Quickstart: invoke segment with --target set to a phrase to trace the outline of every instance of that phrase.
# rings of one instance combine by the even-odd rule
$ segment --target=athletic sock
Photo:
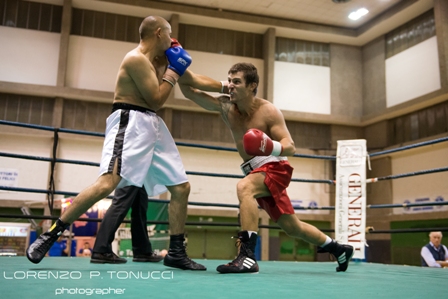
[[[248,233],[249,239],[251,237],[252,233],[257,234],[257,232],[255,231],[247,231]]]
[[[324,247],[333,241],[329,236],[326,236],[326,238],[325,242],[321,245],[320,246],[320,247]]]

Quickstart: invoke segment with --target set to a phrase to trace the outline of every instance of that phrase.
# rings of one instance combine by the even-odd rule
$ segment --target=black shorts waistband
[[[147,108],[135,105],[124,103],[114,103],[112,109],[112,113],[120,109],[125,110],[134,110],[146,113],[146,112],[150,112],[154,113],[156,112],[152,110]]]

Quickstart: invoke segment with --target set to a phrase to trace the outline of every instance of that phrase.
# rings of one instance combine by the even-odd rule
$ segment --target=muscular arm
[[[268,119],[268,123],[270,127],[270,134],[272,139],[281,143],[283,149],[281,153],[282,156],[291,156],[295,154],[295,147],[294,142],[287,128],[283,115],[280,110],[273,105],[269,105],[268,112],[269,115]]]
[[[193,73],[191,70],[187,70],[182,77],[178,80],[179,85],[187,85],[200,90],[211,92],[220,92],[222,87],[222,83],[206,76],[198,74]]]
[[[191,100],[203,108],[210,111],[215,111],[220,112],[221,110],[221,100],[218,98],[213,97],[210,95],[197,89],[195,89],[188,85],[182,84],[181,84],[179,80],[179,86],[184,96]]]
[[[171,84],[164,82],[159,85],[159,81],[154,67],[145,56],[134,53],[127,55],[124,60],[120,71],[124,70],[132,80],[139,94],[129,95],[138,98],[142,98],[151,109],[157,110],[161,108],[167,99],[172,89]],[[126,84],[133,84],[118,80],[117,84],[117,89],[118,91],[122,90],[125,96],[128,89],[132,89]]]

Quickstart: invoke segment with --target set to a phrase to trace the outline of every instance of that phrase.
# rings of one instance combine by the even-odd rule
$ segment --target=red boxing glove
[[[278,156],[282,153],[282,146],[280,142],[274,141],[268,136],[263,132],[257,129],[249,129],[243,137],[243,144],[245,152],[250,155],[257,156],[270,156],[268,155]]]
[[[182,48],[182,46],[178,41],[177,39],[173,38],[171,38],[171,48],[178,47]]]

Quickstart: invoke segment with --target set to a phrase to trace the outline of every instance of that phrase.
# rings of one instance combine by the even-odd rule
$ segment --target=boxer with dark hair
[[[163,262],[167,266],[189,270],[207,270],[204,266],[196,263],[187,256],[184,241],[184,231],[190,187],[178,150],[168,129],[163,121],[155,112],[163,106],[178,80],[195,87],[217,92],[221,91],[223,87],[221,83],[204,76],[194,74],[187,70],[192,61],[191,57],[176,41],[171,39],[171,26],[164,18],[156,16],[149,16],[143,20],[139,29],[141,39],[138,46],[126,54],[120,66],[116,81],[112,112],[108,118],[100,168],[100,174],[95,183],[78,194],[73,202],[48,231],[39,236],[35,242],[27,249],[27,258],[34,263],[39,263],[53,244],[67,227],[95,203],[109,195],[114,189],[132,185],[145,188],[150,197],[167,191],[171,193],[169,212],[170,232],[170,248]],[[103,261],[116,262],[118,258],[113,252],[99,257],[94,251],[94,257]]]
[[[259,80],[256,67],[251,64],[247,63],[238,63],[231,67],[228,73],[228,88],[230,96],[213,97],[201,91],[186,84],[180,83],[181,90],[185,96],[207,110],[219,112],[224,121],[230,129],[239,154],[244,161],[241,168],[245,176],[237,185],[237,194],[240,205],[240,218],[242,231],[237,234],[240,244],[239,254],[236,259],[228,263],[217,267],[217,271],[221,273],[248,273],[258,272],[259,268],[254,255],[257,238],[259,212],[257,202],[269,215],[289,236],[302,239],[334,255],[338,263],[337,272],[346,271],[350,260],[353,254],[353,247],[348,245],[341,245],[315,227],[299,220],[294,211],[286,190],[291,180],[293,169],[290,165],[286,156],[291,156],[295,154],[295,147],[281,111],[268,101],[256,96]]]

